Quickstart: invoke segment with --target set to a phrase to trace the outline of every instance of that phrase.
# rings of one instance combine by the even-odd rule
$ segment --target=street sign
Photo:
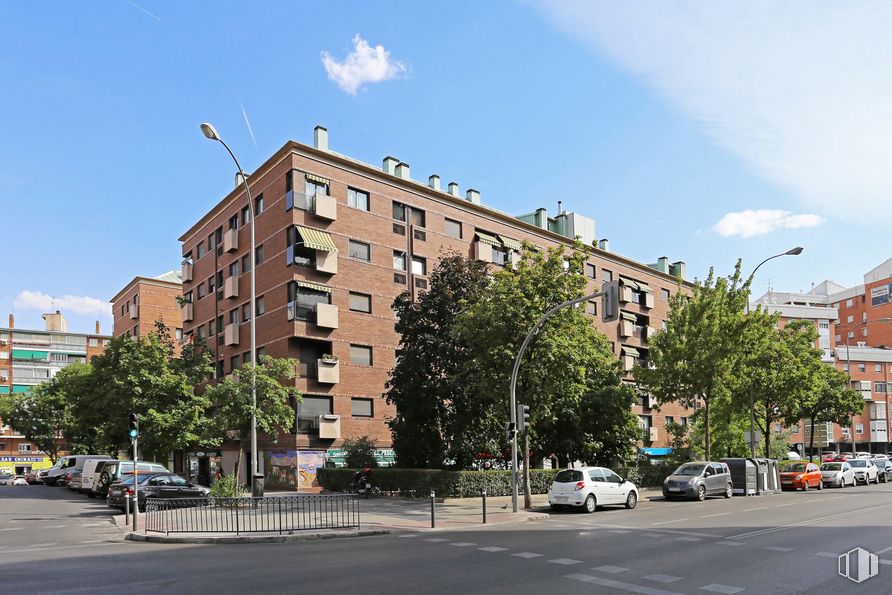
[[[761,432],[757,430],[755,433],[755,439],[751,440],[751,435],[750,431],[744,431],[744,438],[746,443],[749,444],[751,441],[758,444],[761,442]]]

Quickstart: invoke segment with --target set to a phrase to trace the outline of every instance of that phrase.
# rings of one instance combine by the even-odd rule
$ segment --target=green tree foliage
[[[696,283],[689,296],[679,291],[670,300],[670,309],[666,327],[649,340],[649,353],[650,367],[635,368],[635,377],[641,387],[656,397],[660,403],[675,402],[692,409],[698,401],[702,403],[703,445],[705,458],[710,458],[712,453],[711,423],[711,409],[717,402],[730,399],[731,392],[738,382],[735,372],[744,344],[740,339],[744,332],[746,322],[744,312],[749,296],[749,281],[743,282],[741,275],[741,262],[738,262],[732,275],[728,277],[717,277],[712,269],[705,281]]]
[[[378,466],[375,456],[376,445],[374,440],[367,436],[364,436],[353,439],[345,439],[342,448],[345,452],[345,462],[347,467],[352,469],[369,468],[374,468]]]
[[[426,468],[442,468],[447,460],[454,460],[457,454],[455,446],[463,442],[464,415],[472,415],[477,405],[474,394],[460,380],[460,372],[470,356],[465,338],[455,330],[457,321],[469,305],[475,302],[489,284],[485,265],[478,261],[470,261],[454,253],[447,253],[441,257],[430,277],[430,289],[414,301],[408,291],[397,297],[393,305],[397,319],[396,330],[401,336],[397,361],[386,386],[387,403],[396,405],[396,414],[389,423],[398,464],[403,467]]]
[[[864,411],[864,400],[860,393],[850,388],[849,375],[828,365],[823,365],[819,370],[816,389],[806,398],[799,402],[796,415],[810,425],[810,438],[808,451],[811,456],[814,451],[814,432],[815,424],[830,422],[845,426],[851,426],[853,416]]]

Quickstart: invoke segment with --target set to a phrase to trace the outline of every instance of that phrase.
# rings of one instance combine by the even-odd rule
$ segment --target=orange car
[[[824,488],[820,469],[818,465],[807,461],[788,461],[781,464],[780,476],[782,489],[801,489],[806,492],[810,488],[815,487],[820,490]]]

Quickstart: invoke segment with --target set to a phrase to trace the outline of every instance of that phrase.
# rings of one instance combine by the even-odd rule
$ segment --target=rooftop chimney
[[[328,132],[326,128],[321,126],[316,126],[314,129],[314,148],[323,151],[328,151]]]
[[[63,316],[59,310],[57,310],[53,313],[48,313],[41,315],[45,322],[45,330],[49,331],[62,332],[67,331],[67,324]]]
[[[548,229],[548,221],[547,210],[544,208],[537,208],[535,212],[535,225],[540,228],[544,229]]]
[[[15,328],[14,327],[15,320],[13,314],[9,314],[8,321],[8,327],[11,329]]]
[[[448,185],[448,192],[450,195],[458,197],[459,195],[459,187],[458,183],[454,182],[450,182]]]
[[[684,278],[685,272],[685,263],[682,261],[678,261],[671,264],[669,270],[670,274],[677,277],[679,276]]]
[[[606,252],[609,252],[609,242],[607,238],[605,238],[598,241],[598,248]]]
[[[389,174],[394,175],[396,166],[399,162],[399,160],[391,156],[384,157],[382,169],[385,173]]]
[[[100,335],[101,334],[101,330],[100,323],[97,319],[97,321],[95,321],[95,333],[96,335]]]
[[[429,176],[428,184],[430,188],[439,191],[441,190],[440,183],[440,177],[434,173],[433,175]]]
[[[234,188],[238,188],[243,185],[244,181],[244,178],[240,172],[236,172],[235,176],[234,177]]]
[[[466,193],[466,199],[470,202],[474,204],[481,204],[480,195],[479,191],[472,189],[468,189]]]
[[[410,167],[407,163],[403,162],[399,162],[396,166],[395,172],[396,176],[402,179],[410,180]]]
[[[656,270],[664,273],[668,273],[669,271],[668,257],[662,256],[658,258]]]

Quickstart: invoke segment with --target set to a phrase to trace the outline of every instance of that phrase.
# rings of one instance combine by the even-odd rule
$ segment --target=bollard
[[[435,528],[436,524],[435,517],[435,491],[431,489],[430,496],[431,518],[431,528]]]
[[[125,506],[124,510],[125,516],[125,526],[129,526],[130,522],[130,496],[125,494]]]
[[[482,491],[482,512],[483,524],[487,524],[487,494],[485,488]]]

